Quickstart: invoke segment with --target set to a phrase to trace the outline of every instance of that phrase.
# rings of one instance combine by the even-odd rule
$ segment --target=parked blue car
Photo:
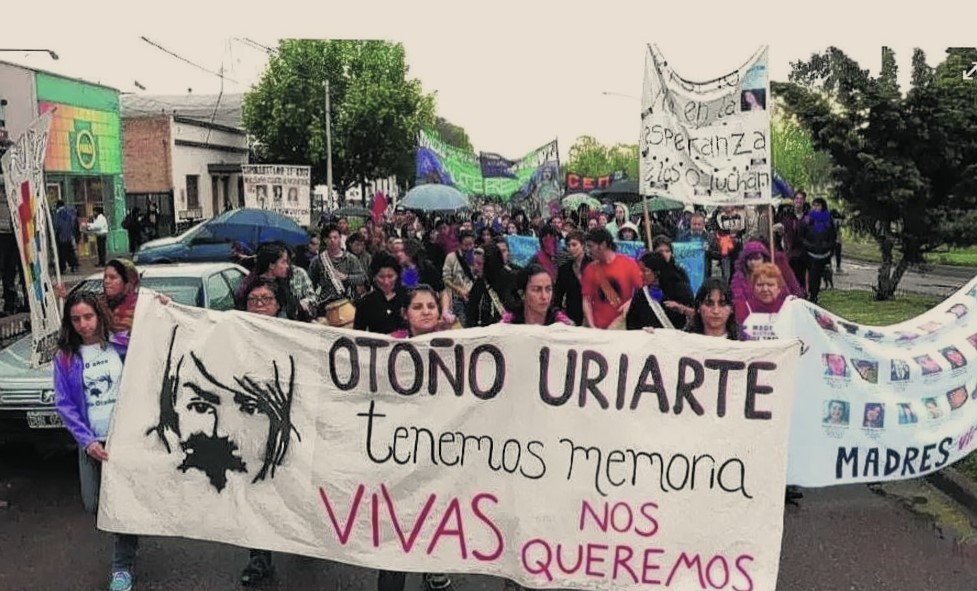
[[[307,232],[291,218],[273,211],[250,208],[244,208],[227,211],[194,227],[178,236],[150,241],[142,245],[133,258],[136,265],[183,262],[224,262],[232,260],[232,246],[237,241],[252,251],[262,241],[280,240],[293,247],[305,244],[308,238]]]

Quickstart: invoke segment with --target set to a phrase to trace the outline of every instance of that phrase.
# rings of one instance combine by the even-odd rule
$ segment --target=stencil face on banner
[[[179,327],[174,327],[170,336],[163,378],[160,384],[158,421],[147,431],[155,434],[168,453],[182,453],[182,462],[176,468],[180,471],[197,470],[203,473],[217,492],[224,491],[230,471],[253,475],[252,483],[274,476],[276,468],[283,463],[293,438],[300,439],[300,435],[291,423],[291,410],[295,384],[295,359],[289,355],[282,364],[273,360],[266,379],[243,376],[218,377],[218,363],[205,359],[192,350],[179,354],[173,354]]]
[[[655,580],[671,588],[692,588],[707,580],[719,588],[774,589],[779,564],[787,432],[793,394],[788,390],[800,343],[742,344],[690,334],[614,333],[570,327],[502,326],[440,333],[404,340],[235,312],[206,311],[143,298],[137,306],[134,331],[108,444],[113,461],[104,467],[99,527],[107,531],[188,537],[317,557],[388,570],[479,573],[512,578],[529,587],[638,590]],[[567,551],[592,556],[587,570],[566,563]],[[690,441],[690,428],[702,436]]]
[[[974,451],[977,419],[977,343],[977,319],[971,312],[977,292],[977,278],[937,307],[916,318],[890,327],[867,327],[848,322],[803,300],[791,299],[784,305],[773,327],[777,336],[802,339],[806,348],[795,379],[806,395],[798,399],[791,430],[789,482],[803,486],[820,486],[918,477],[939,470]],[[823,418],[840,412],[840,404],[851,420],[846,426]]]
[[[658,195],[690,203],[710,205],[748,205],[769,203],[772,196],[772,181],[770,163],[770,114],[767,108],[769,89],[766,47],[758,52],[744,66],[711,81],[695,82],[684,79],[670,67],[658,48],[649,46],[646,59],[639,145],[640,161],[640,190],[643,195]]]

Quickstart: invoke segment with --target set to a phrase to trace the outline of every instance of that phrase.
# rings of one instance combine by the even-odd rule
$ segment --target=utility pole
[[[327,177],[326,179],[327,189],[330,205],[332,201],[333,182],[332,171],[331,130],[331,112],[330,103],[329,80],[324,81],[325,93],[325,105],[326,119],[325,123],[326,139],[326,173]],[[321,202],[320,209],[324,211]]]

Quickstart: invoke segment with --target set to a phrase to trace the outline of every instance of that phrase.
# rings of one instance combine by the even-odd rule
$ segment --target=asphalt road
[[[907,270],[896,291],[945,297],[950,295],[968,282],[977,273],[977,269],[965,268],[951,268],[940,266],[924,271],[917,269]],[[854,289],[871,291],[872,287],[877,284],[878,264],[846,258],[843,262],[843,273],[834,273],[834,289]]]
[[[899,497],[875,494],[865,485],[808,490],[799,507],[787,507],[780,576],[777,588],[782,591],[913,591],[935,589],[942,591],[972,591],[977,585],[977,563],[929,518],[908,509]],[[10,504],[0,509],[0,589],[7,591],[75,591],[107,588],[107,574],[111,548],[110,535],[95,531],[92,518],[81,511],[74,454],[64,454],[43,458],[20,448],[0,447],[0,498]],[[143,538],[137,570],[137,590],[212,591],[239,588],[237,576],[246,559],[246,550],[214,543],[168,538]],[[300,557],[276,556],[279,575],[259,588],[271,590],[375,590],[375,571]],[[495,591],[501,589],[501,580],[482,576],[455,576],[455,591]],[[918,502],[934,492],[918,480],[909,496]],[[408,577],[408,590],[423,589],[419,576]],[[962,537],[973,536],[972,526]]]

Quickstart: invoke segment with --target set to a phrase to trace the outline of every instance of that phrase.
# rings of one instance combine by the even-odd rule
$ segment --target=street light
[[[608,96],[615,96],[627,98],[635,100],[640,100],[640,97],[632,95],[621,93],[609,91],[603,91],[601,95]]]
[[[0,48],[0,52],[41,52],[48,53],[52,60],[59,60],[58,54],[52,50],[48,49],[14,49]]]

